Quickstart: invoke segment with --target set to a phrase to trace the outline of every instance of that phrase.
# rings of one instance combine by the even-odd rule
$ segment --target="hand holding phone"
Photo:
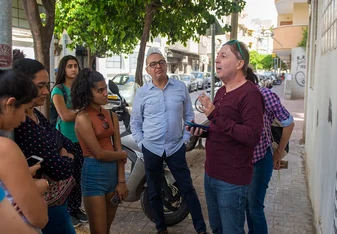
[[[203,125],[197,124],[193,122],[186,121],[185,124],[187,126],[191,128],[192,127],[196,128],[200,128],[204,130],[207,130],[211,127],[207,125]]]
[[[29,166],[29,167],[33,166],[37,164],[41,164],[44,160],[44,159],[35,155],[32,156],[28,158],[27,157],[27,162]]]
[[[120,203],[121,202],[119,198],[119,196],[116,192],[114,195],[110,200],[111,204],[115,207],[117,207]]]

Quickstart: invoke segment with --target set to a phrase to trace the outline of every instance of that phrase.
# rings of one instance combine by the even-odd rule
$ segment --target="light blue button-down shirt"
[[[130,124],[133,137],[140,148],[143,146],[150,151],[158,156],[162,156],[165,151],[166,156],[170,156],[176,152],[185,142],[189,141],[190,133],[185,129],[184,124],[185,121],[190,121],[194,119],[194,113],[188,90],[183,82],[169,78],[167,83],[163,90],[159,89],[150,82],[138,89],[135,96],[133,104]]]

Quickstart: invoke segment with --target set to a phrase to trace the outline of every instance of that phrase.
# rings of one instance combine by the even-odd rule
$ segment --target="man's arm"
[[[143,139],[143,132],[142,128],[143,124],[143,106],[140,93],[140,89],[138,89],[134,98],[134,100],[132,108],[131,120],[130,123],[132,135],[137,144],[139,145],[139,144]]]
[[[192,104],[189,93],[187,89],[187,87],[185,87],[185,97],[184,108],[184,112],[183,119],[184,117],[184,122],[194,120],[195,117],[193,109]],[[189,142],[191,135],[189,131],[188,131],[184,128],[183,138],[184,142]]]

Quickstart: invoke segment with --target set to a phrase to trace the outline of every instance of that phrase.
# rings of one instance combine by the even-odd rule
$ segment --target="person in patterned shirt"
[[[259,87],[261,93],[264,99],[265,104],[264,125],[260,141],[254,150],[254,154],[253,161],[254,167],[252,183],[250,185],[248,196],[248,203],[246,211],[247,221],[249,230],[249,234],[268,234],[268,229],[264,211],[264,201],[269,182],[273,171],[273,169],[279,170],[283,152],[289,140],[294,127],[294,119],[282,104],[278,96],[268,88]],[[280,142],[278,148],[274,152],[271,146],[272,140],[271,126],[275,119],[279,121],[283,126],[283,130]],[[258,85],[258,78],[255,76],[252,82]]]
[[[32,79],[38,90],[38,95],[32,102],[33,108],[26,109],[26,121],[14,130],[15,141],[20,147],[26,158],[35,155],[44,159],[41,165],[41,169],[38,173],[41,171],[53,181],[58,181],[67,179],[72,176],[74,165],[74,155],[78,154],[77,148],[69,139],[64,136],[46,119],[42,113],[35,108],[43,105],[49,96],[49,76],[44,66],[36,60],[25,58],[16,61],[13,65],[13,69],[25,74],[28,79]],[[42,231],[45,234],[55,234],[59,233],[66,234],[76,234],[75,230],[71,222],[71,218],[67,210],[67,202],[62,202],[66,199],[62,196],[61,204],[48,204],[48,211],[49,221]],[[56,195],[51,192],[58,190],[58,187],[53,187],[47,192],[51,195]]]

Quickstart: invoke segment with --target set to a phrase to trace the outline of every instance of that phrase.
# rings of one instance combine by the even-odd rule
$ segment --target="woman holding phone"
[[[10,213],[6,213],[5,217],[1,216],[1,222],[8,218],[8,215],[13,214],[13,219],[18,217],[8,206],[7,200],[17,209],[17,214],[21,216],[27,225],[23,224],[20,220],[15,224],[8,222],[4,223],[8,226],[0,225],[0,233],[31,233],[33,228],[34,233],[39,233],[41,229],[45,226],[48,220],[47,209],[47,205],[41,195],[48,189],[48,184],[46,180],[38,180],[34,181],[31,174],[39,167],[33,167],[31,172],[21,150],[12,140],[4,137],[0,137],[0,188],[5,191],[6,200],[0,204],[0,212],[8,208]],[[22,75],[17,73],[12,70],[0,71],[0,130],[7,131],[13,131],[15,127],[19,126],[25,119],[25,112],[27,108],[31,108],[31,100],[37,96],[37,90],[33,83]],[[6,227],[17,232],[8,232],[2,231]],[[20,227],[28,231],[23,232],[19,231]]]
[[[42,230],[44,234],[76,234],[67,210],[67,204],[66,200],[74,184],[72,176],[74,164],[74,156],[77,152],[76,148],[69,139],[64,136],[57,130],[51,124],[37,108],[43,105],[49,96],[49,76],[44,66],[36,60],[25,58],[16,61],[13,65],[14,70],[19,71],[25,74],[29,80],[33,82],[37,88],[38,94],[32,103],[32,107],[28,109],[25,120],[20,126],[15,129],[15,140],[27,158],[33,155],[44,159],[41,163],[41,171],[38,176],[42,175],[48,179],[52,187],[44,197],[47,198],[49,221],[46,227]],[[51,199],[57,197],[56,201]]]
[[[108,100],[107,86],[104,78],[100,73],[87,69],[83,69],[78,75],[72,86],[71,92],[73,108],[80,110],[76,118],[75,125],[76,133],[83,151],[84,159],[81,184],[84,204],[88,217],[91,234],[109,233],[110,228],[118,206],[113,206],[114,201],[113,196],[117,193],[119,200],[124,200],[128,194],[125,178],[125,164],[127,155],[126,152],[122,151],[118,119],[115,113],[106,111],[102,106],[107,104]]]

